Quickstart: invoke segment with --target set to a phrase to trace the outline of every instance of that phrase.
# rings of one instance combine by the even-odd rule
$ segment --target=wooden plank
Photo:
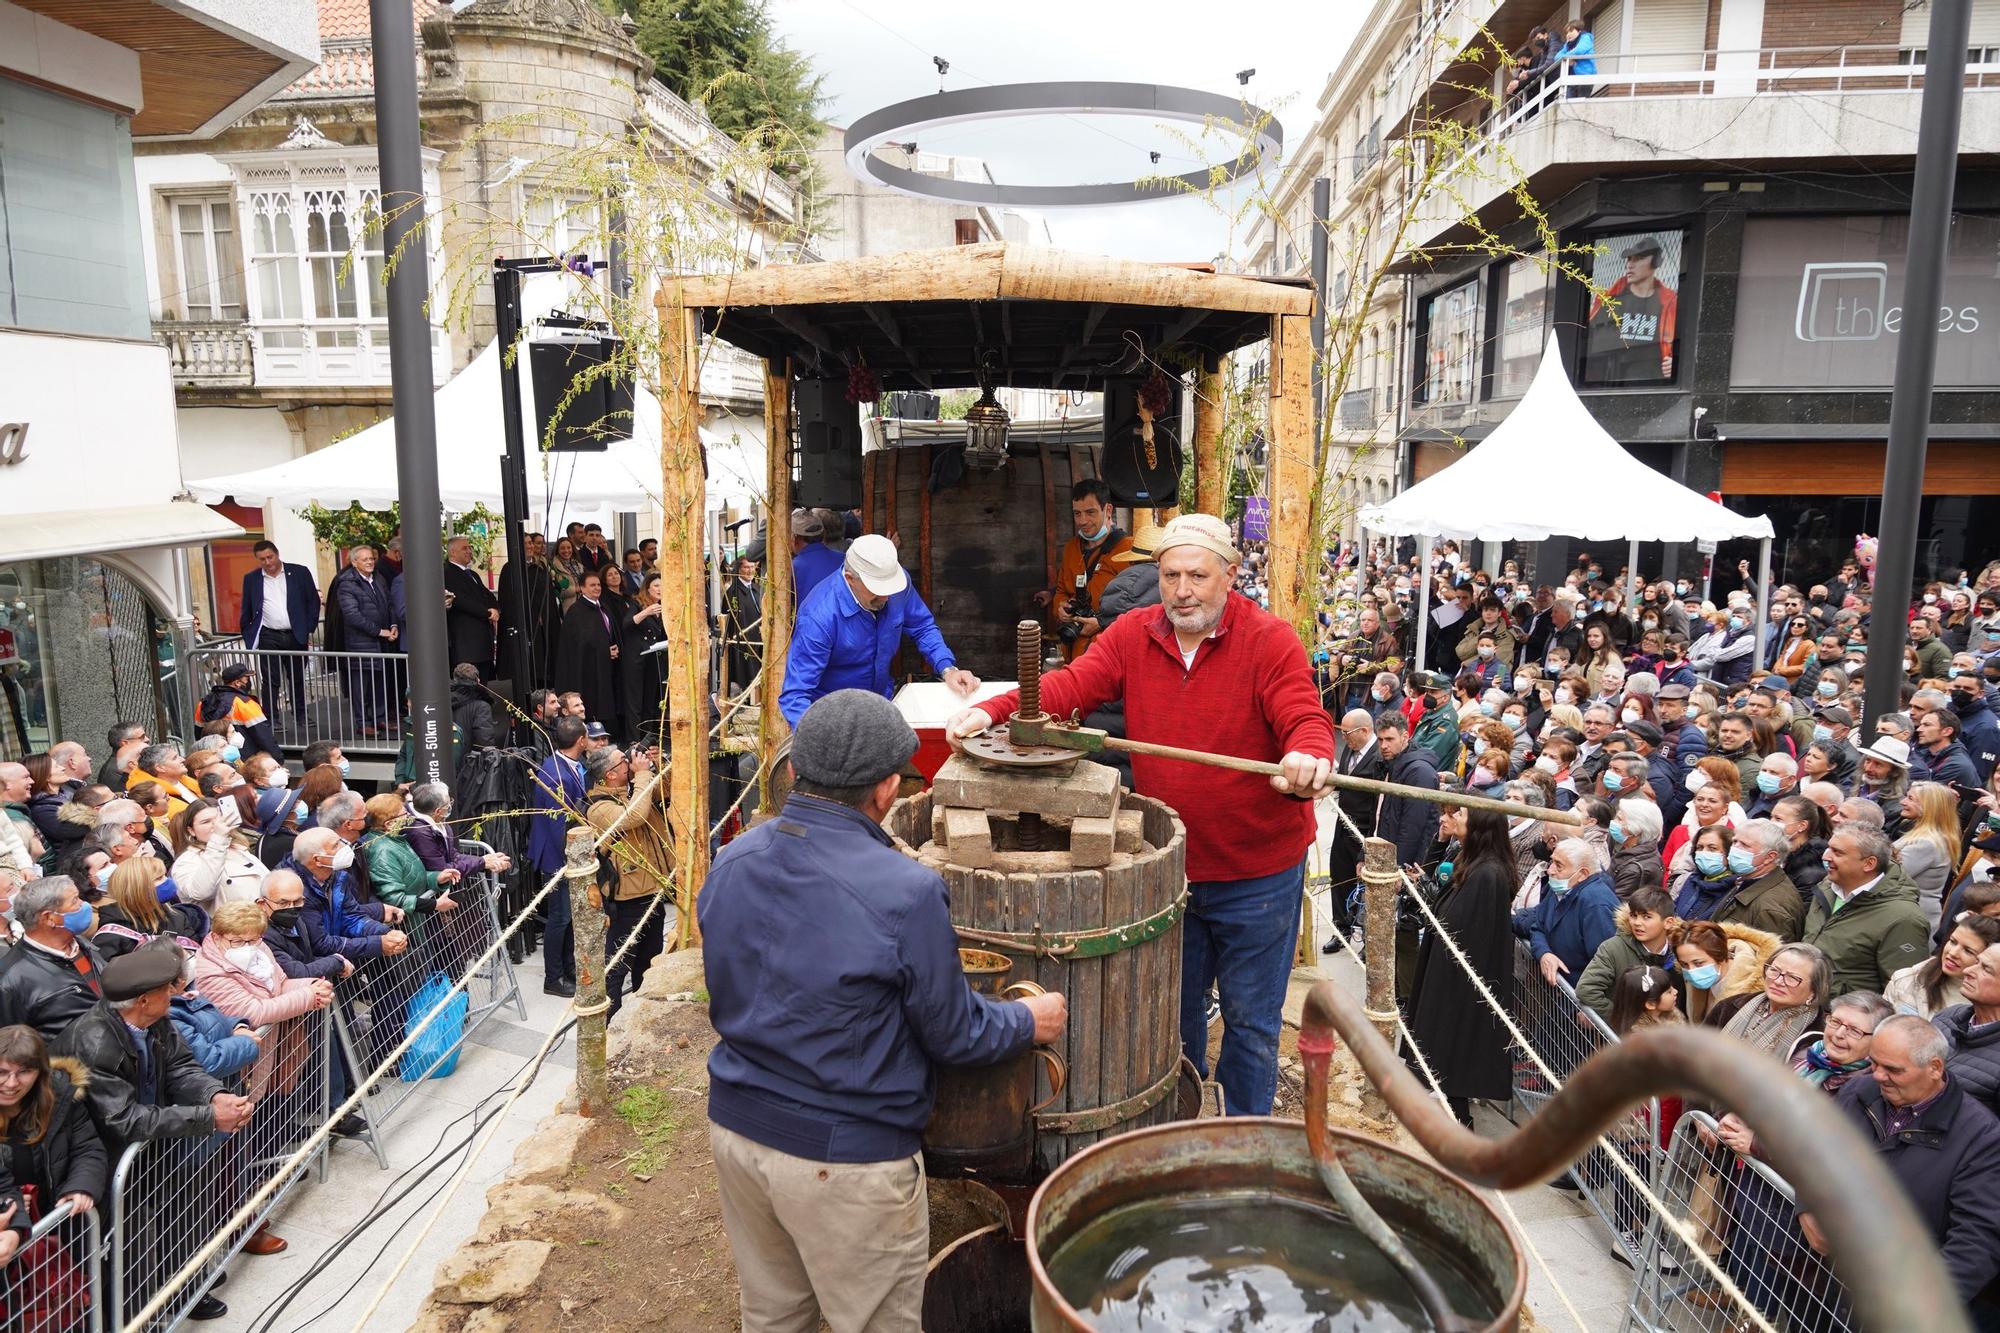
[[[695,908],[707,868],[709,850],[707,708],[708,623],[704,571],[705,463],[700,436],[698,316],[690,310],[663,309],[660,377],[662,489],[661,565],[668,594],[664,601],[667,642],[674,646],[668,660],[669,820],[674,839],[680,921],[679,940],[683,947],[700,942]]]
[[[794,586],[789,526],[792,503],[791,451],[791,383],[788,364],[781,360],[765,364],[765,419],[767,459],[766,515],[768,532],[763,627],[764,650],[759,719],[759,753],[772,756],[790,731],[778,706],[795,612]],[[768,780],[762,783],[762,810],[775,814],[779,784]]]
[[[1087,1109],[1104,1104],[1101,1064],[1106,1034],[1103,982],[1107,961],[1103,956],[1072,962],[1069,1001],[1072,1007],[1075,1056],[1070,1067],[1073,1106]],[[1104,926],[1102,890],[1091,892],[1091,881],[1102,880],[1099,874],[1081,872],[1064,877],[1071,929],[1092,929]],[[1100,1140],[1104,1135],[1098,1130],[1071,1136],[1071,1153]]]
[[[860,509],[861,528],[864,534],[878,531],[874,522],[876,482],[876,472],[880,463],[881,453],[865,453],[862,460],[862,501]]]
[[[1885,469],[1885,446],[1879,442],[1844,443],[1740,442],[1731,439],[1723,448],[1720,489],[1731,495],[1793,495],[1798,485],[1797,463],[1803,449],[1811,452],[1815,493],[1844,494],[1878,494]],[[1993,452],[1990,444],[1932,441],[1927,448],[1921,493],[1927,496],[1975,496],[1993,494]]]
[[[999,295],[1005,298],[1099,302],[1180,309],[1227,310],[1304,317],[1310,314],[1313,300],[1311,290],[1234,275],[1197,272],[1184,268],[1068,252],[1046,247],[1007,245],[1004,251]]]
[[[1100,1055],[1100,1094],[1105,1103],[1128,1097],[1140,1086],[1136,1081],[1147,1064],[1136,1040],[1143,1011],[1151,1007],[1150,999],[1138,993],[1137,980],[1141,952],[1152,946],[1150,942],[1105,957],[1102,982],[1103,1044]],[[1139,909],[1141,886],[1149,872],[1145,861],[1134,864],[1109,867],[1098,873],[1100,914],[1107,924],[1134,921],[1144,915]],[[1124,1132],[1130,1125],[1113,1126],[1105,1136]]]
[[[1296,629],[1310,621],[1317,582],[1316,538],[1312,532],[1313,492],[1318,482],[1313,465],[1311,381],[1312,357],[1308,319],[1294,315],[1273,318],[1273,349],[1270,382],[1270,463],[1267,480],[1271,511],[1270,536],[1267,544],[1270,612]]]
[[[901,449],[890,449],[881,452],[886,459],[885,466],[886,475],[881,488],[885,498],[885,511],[884,532],[892,542],[899,542],[898,521],[898,505],[899,469]]]
[[[1058,575],[1058,550],[1052,458],[1050,446],[1044,442],[1039,448],[1039,458],[1041,471],[1043,511],[1043,543],[1047,570],[1044,588],[1055,589]]]
[[[932,500],[929,480],[932,471],[934,445],[927,443],[922,446],[921,467],[918,482],[918,497],[920,513],[919,532],[919,562],[918,575],[920,595],[928,606],[932,601]]]
[[[1223,446],[1223,427],[1225,384],[1219,357],[1205,353],[1196,379],[1192,446],[1195,460],[1196,495],[1193,500],[1195,510],[1221,517],[1225,510],[1230,460]]]
[[[990,300],[999,297],[1004,243],[993,243],[906,252],[807,265],[778,265],[721,275],[662,279],[666,295],[693,308],[855,303],[864,305],[898,301]]]

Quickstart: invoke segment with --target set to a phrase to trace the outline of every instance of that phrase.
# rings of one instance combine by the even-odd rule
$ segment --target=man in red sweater
[[[1208,1076],[1206,998],[1211,984],[1219,990],[1225,1032],[1216,1072],[1228,1114],[1267,1115],[1272,1110],[1282,1009],[1299,927],[1305,852],[1317,833],[1314,799],[1327,793],[1335,742],[1300,641],[1291,628],[1232,590],[1239,560],[1226,525],[1211,515],[1190,514],[1170,522],[1156,550],[1163,604],[1120,615],[1073,663],[1041,678],[1041,704],[1052,716],[1086,715],[1102,703],[1123,698],[1129,738],[1280,763],[1285,775],[1270,778],[1144,755],[1132,755],[1133,789],[1171,805],[1186,826],[1189,898],[1184,922],[1180,1022],[1184,1053],[1204,1077]],[[950,724],[953,736],[971,736],[1014,715],[1019,694],[1009,692],[962,713]]]

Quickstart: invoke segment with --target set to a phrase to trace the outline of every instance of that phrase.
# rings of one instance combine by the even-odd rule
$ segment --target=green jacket
[[[1440,772],[1457,772],[1460,756],[1460,736],[1455,706],[1448,703],[1444,707],[1430,709],[1419,719],[1412,733],[1412,742],[1430,752]]]
[[[1739,751],[1731,752],[1715,748],[1710,752],[1729,761],[1738,767],[1742,799],[1745,805],[1754,800],[1757,792],[1756,779],[1761,767],[1763,757],[1750,745]]]
[[[432,913],[440,891],[437,872],[427,871],[414,849],[401,837],[370,830],[360,841],[359,850],[366,861],[373,890],[380,899],[404,911],[406,915],[402,928],[415,939],[425,918]]]
[[[1947,678],[1950,674],[1951,651],[1938,635],[1934,634],[1921,645],[1913,645],[1918,665],[1918,678]]]
[[[1620,930],[1602,943],[1575,984],[1576,999],[1609,1023],[1617,982],[1630,967],[1645,965],[1663,965],[1663,955],[1650,953],[1629,933],[1627,908],[1621,907],[1615,916]]]
[[[1806,917],[1805,904],[1797,888],[1786,874],[1781,862],[1761,879],[1741,886],[1729,898],[1723,908],[1711,917],[1718,923],[1733,922],[1772,934],[1787,942],[1798,940]]]
[[[1929,930],[1916,887],[1899,865],[1891,865],[1876,886],[1835,912],[1830,879],[1816,889],[1806,916],[1803,940],[1825,951],[1833,974],[1829,998],[1859,990],[1882,992],[1895,972],[1924,960],[1929,955]]]

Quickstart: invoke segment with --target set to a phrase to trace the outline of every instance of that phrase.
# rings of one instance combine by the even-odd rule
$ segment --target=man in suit
[[[616,561],[615,554],[607,545],[600,525],[590,524],[584,530],[582,543],[574,548],[576,557],[586,570],[601,574],[604,569]]]
[[[491,679],[493,666],[494,632],[500,618],[499,603],[478,572],[472,566],[472,548],[468,537],[460,535],[451,537],[446,546],[447,561],[442,575],[447,596],[447,622],[450,663],[455,667],[466,662],[474,666],[482,679]]]
[[[498,604],[501,614],[502,643],[506,645],[511,635],[527,636],[529,680],[514,682],[516,699],[526,690],[547,686],[551,677],[555,629],[559,608],[546,560],[546,541],[541,533],[528,533],[524,543],[526,560],[519,565],[510,561],[500,570]],[[511,658],[503,651],[500,664],[502,672],[512,672]],[[516,583],[521,583],[524,596],[517,602]],[[517,620],[525,603],[525,621]]]
[[[585,809],[586,783],[581,757],[586,745],[586,726],[582,720],[566,716],[557,718],[548,728],[553,751],[540,764],[534,779],[534,798],[538,813],[533,817],[528,844],[528,858],[539,884],[564,868],[567,832]],[[544,899],[544,993],[568,998],[575,995],[575,971],[572,923],[568,893],[560,888]]]
[[[306,708],[303,655],[320,618],[322,602],[311,572],[303,565],[283,562],[276,544],[262,539],[252,548],[259,567],[244,574],[240,606],[240,623],[245,646],[252,650],[284,654],[271,659],[262,674],[269,683],[274,710],[280,688],[286,692],[295,721],[303,727]]]
[[[1374,725],[1376,716],[1364,707],[1349,710],[1341,720],[1336,773],[1345,776],[1378,780],[1383,778],[1387,762],[1377,741]],[[1357,877],[1362,851],[1361,841],[1342,824],[1336,826],[1329,854],[1330,883],[1329,910],[1340,932],[1323,945],[1322,952],[1335,953],[1342,947],[1342,936],[1353,932],[1346,904]],[[1337,792],[1336,801],[1363,838],[1375,833],[1379,794],[1350,789]]]
[[[342,641],[337,647],[353,656],[347,659],[347,687],[356,726],[362,736],[375,736],[392,717],[391,675],[375,655],[400,653],[400,630],[388,579],[378,569],[378,554],[372,546],[360,545],[350,550],[350,563],[335,578],[330,587],[342,619]]]

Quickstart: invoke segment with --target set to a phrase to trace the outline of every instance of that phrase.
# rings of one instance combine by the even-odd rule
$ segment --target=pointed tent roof
[[[1361,510],[1361,526],[1380,533],[1489,541],[1539,541],[1558,534],[1593,541],[1687,542],[1774,537],[1769,517],[1739,515],[1633,458],[1600,426],[1571,386],[1553,336],[1527,393],[1492,434],[1437,473],[1384,503]],[[1588,488],[1561,484],[1564,477],[1588,482]]]

